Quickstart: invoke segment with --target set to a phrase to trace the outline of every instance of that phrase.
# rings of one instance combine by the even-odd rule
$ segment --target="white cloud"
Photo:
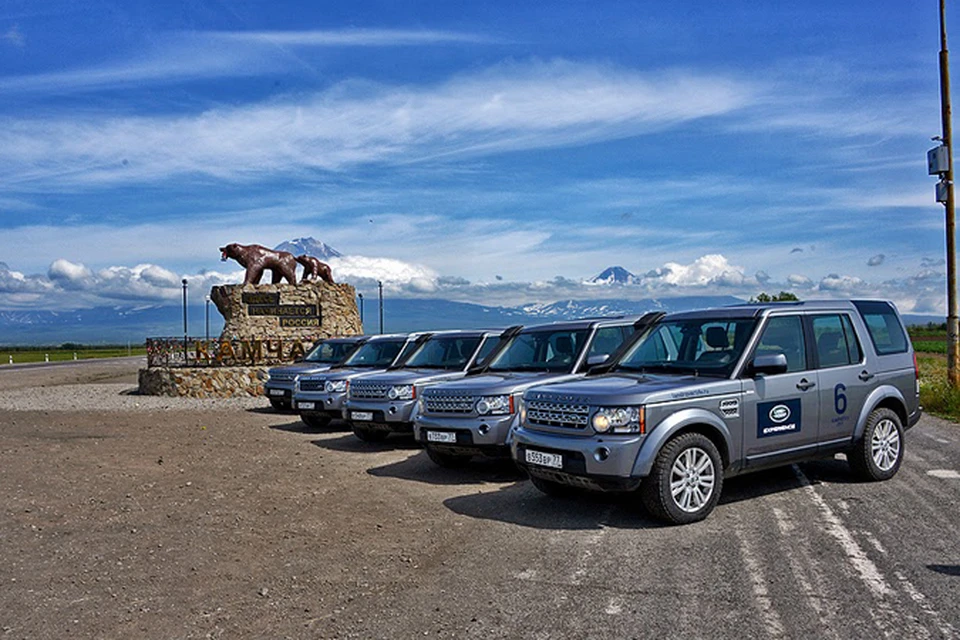
[[[18,25],[13,25],[5,32],[0,36],[0,40],[18,48],[22,48],[25,46],[26,42],[25,38],[21,32]]]
[[[367,29],[344,29],[340,30],[271,31],[205,32],[199,35],[215,40],[239,42],[246,45],[255,44],[264,44],[309,47],[377,47],[423,45],[458,43],[490,43],[498,41],[483,35],[461,32],[437,30]]]
[[[830,274],[820,280],[819,287],[819,291],[834,292],[842,292],[851,294],[859,290],[865,284],[863,280],[857,277],[845,275]]]
[[[811,287],[813,285],[813,281],[806,276],[799,274],[790,274],[787,278],[787,282],[794,287],[807,288]]]
[[[48,273],[49,279],[54,282],[67,289],[85,289],[92,286],[94,280],[92,272],[88,268],[82,264],[76,264],[64,259],[57,259],[50,266]]]
[[[366,163],[406,163],[449,155],[480,154],[585,143],[661,130],[681,122],[730,113],[751,102],[757,89],[737,79],[682,70],[656,73],[559,61],[501,65],[429,87],[378,87],[346,83],[322,93],[300,98],[242,107],[214,109],[198,115],[143,117],[65,117],[58,119],[21,119],[0,121],[0,177],[19,182],[56,178],[57,183],[91,184],[154,180],[190,174],[242,181],[288,172],[316,169],[334,171]]]
[[[643,282],[656,281],[675,286],[706,286],[710,285],[725,286],[741,286],[745,280],[743,268],[729,264],[727,258],[720,254],[704,255],[697,259],[693,263],[686,265],[673,262],[669,262],[659,269],[647,273],[643,278]]]

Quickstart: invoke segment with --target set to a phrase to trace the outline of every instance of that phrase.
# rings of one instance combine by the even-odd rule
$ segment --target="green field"
[[[75,348],[47,347],[16,347],[0,348],[0,367],[11,363],[18,364],[43,362],[48,358],[50,362],[98,358],[125,357],[129,355],[142,356],[146,354],[145,347],[139,345],[130,347],[122,346],[88,347],[79,345]]]

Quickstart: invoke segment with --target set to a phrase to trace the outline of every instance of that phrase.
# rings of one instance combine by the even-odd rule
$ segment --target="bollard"
[[[75,351],[73,354],[73,359],[75,362],[78,358],[77,359],[77,354]]]
[[[45,358],[44,361],[48,363],[49,361],[49,354],[45,354]]]
[[[14,364],[13,356],[11,354],[9,357],[9,364]]]

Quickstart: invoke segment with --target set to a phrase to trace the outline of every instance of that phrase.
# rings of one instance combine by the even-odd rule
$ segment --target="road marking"
[[[807,555],[808,551],[800,551],[797,546],[785,545],[786,557],[791,570],[799,585],[808,605],[815,611],[819,620],[823,623],[828,616],[834,617],[836,612],[827,610],[828,606],[821,597],[823,592],[822,581],[813,562],[805,562],[806,558],[802,559],[797,557],[798,552]],[[795,525],[787,513],[776,507],[772,508],[780,534],[786,540],[794,539]],[[820,630],[822,634],[837,637],[827,626]],[[808,575],[808,571],[818,584],[816,588]]]
[[[922,611],[933,619],[943,637],[956,637],[956,630],[950,623],[945,621],[940,617],[939,613],[930,606],[926,598],[909,580],[904,574],[899,571],[895,571],[894,574],[911,599],[920,607]]]
[[[827,532],[838,542],[861,579],[870,591],[878,598],[894,596],[894,592],[878,568],[858,544],[851,533],[822,497],[817,492],[804,473],[794,464],[793,469],[801,485],[819,509],[827,524]]]
[[[597,531],[588,536],[583,539],[584,545],[586,547],[577,560],[576,567],[570,579],[572,584],[577,585],[582,584],[583,580],[586,576],[588,571],[588,566],[593,553],[592,547],[598,546],[601,542],[607,531],[607,527],[601,525]],[[609,522],[615,506],[611,504],[600,517],[599,522]]]
[[[740,551],[746,567],[754,599],[762,617],[767,637],[782,637],[786,635],[783,623],[778,613],[773,607],[772,599],[767,588],[767,582],[760,561],[751,549],[742,531],[736,531],[740,544]]]
[[[925,472],[927,475],[943,479],[960,479],[960,473],[954,470],[942,469],[936,469]]]

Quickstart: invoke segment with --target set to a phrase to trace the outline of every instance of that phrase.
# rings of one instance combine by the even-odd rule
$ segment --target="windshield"
[[[303,361],[330,364],[334,364],[340,362],[349,352],[355,348],[356,343],[340,342],[323,342],[315,346],[305,357]]]
[[[430,339],[421,345],[419,349],[402,365],[407,368],[431,368],[455,370],[462,370],[476,351],[481,341],[481,337],[446,337],[438,336]]]
[[[376,367],[385,368],[392,363],[406,342],[405,338],[399,338],[394,340],[372,340],[367,342],[345,360],[342,366],[349,367]]]
[[[694,319],[661,322],[654,326],[640,341],[624,354],[613,370],[647,372],[663,372],[728,377],[739,359],[756,324],[755,318],[714,319],[698,318]]]
[[[489,366],[489,371],[529,371],[552,372],[570,372],[587,338],[588,330],[584,328],[575,330],[570,329],[549,331],[545,330],[520,333],[513,337],[504,350],[499,353]]]

